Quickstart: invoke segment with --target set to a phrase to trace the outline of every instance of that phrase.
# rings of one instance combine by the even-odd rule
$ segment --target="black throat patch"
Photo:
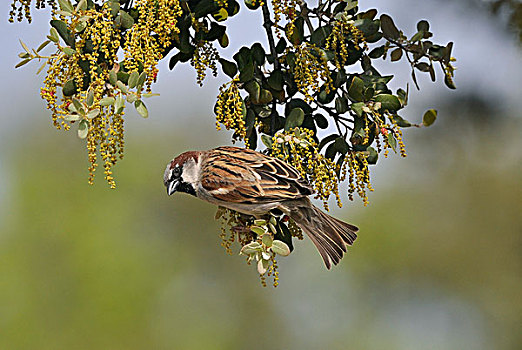
[[[180,182],[180,184],[177,190],[178,192],[182,192],[187,193],[191,195],[196,196],[196,192],[192,185],[188,183],[184,182]]]

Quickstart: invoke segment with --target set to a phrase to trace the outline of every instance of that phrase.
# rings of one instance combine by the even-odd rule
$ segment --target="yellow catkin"
[[[222,85],[219,90],[220,92],[218,96],[215,109],[216,115],[216,126],[217,130],[221,129],[220,123],[223,124],[227,130],[234,130],[233,141],[240,140],[245,140],[246,134],[246,128],[245,121],[243,117],[243,101],[240,94],[238,85],[239,79],[235,79],[230,82]]]
[[[219,59],[219,55],[217,50],[211,42],[207,42],[205,41],[197,46],[196,51],[195,51],[190,63],[195,68],[197,75],[197,82],[201,87],[203,84],[203,82],[206,76],[206,70],[209,69],[212,71],[213,76],[217,76],[217,67],[216,63]]]
[[[294,78],[299,90],[304,96],[305,100],[309,102],[313,100],[313,95],[318,92],[324,83],[326,93],[329,93],[333,86],[328,67],[328,62],[323,52],[315,47],[315,45],[308,43],[303,43],[303,44],[289,48],[287,50],[282,60],[291,52],[295,54]]]
[[[287,22],[286,27],[286,32],[289,37],[291,37],[295,28],[295,24],[294,23],[297,17],[296,10],[297,4],[297,0],[272,0],[272,6],[274,13],[274,25],[276,29],[276,34],[279,39],[282,35],[282,26],[280,23],[283,16]],[[261,7],[263,3],[261,0]]]
[[[42,7],[46,4],[52,7],[52,19],[59,19],[67,25],[75,40],[75,47],[64,50],[60,43],[55,44],[57,49],[54,53],[47,57],[47,74],[40,92],[52,115],[53,124],[59,129],[69,130],[74,122],[69,117],[71,113],[78,113],[71,107],[79,103],[85,111],[99,110],[97,116],[91,119],[82,114],[82,122],[88,125],[86,144],[89,162],[89,183],[93,183],[99,157],[103,165],[105,178],[112,189],[116,186],[112,168],[124,153],[124,111],[115,109],[113,105],[101,106],[100,102],[104,97],[117,98],[131,102],[138,100],[144,91],[149,92],[158,72],[158,61],[163,58],[165,49],[171,46],[173,38],[180,33],[177,24],[182,12],[179,0],[136,0],[134,5],[140,14],[132,27],[124,31],[114,26],[114,20],[107,2],[98,9],[75,9],[70,17],[57,12],[56,2],[37,0],[36,7]],[[137,87],[134,91],[109,84],[109,71],[119,72],[121,67],[125,67],[126,73],[144,74],[145,82]],[[61,96],[62,89],[67,82],[74,84],[76,91],[73,96]],[[16,3],[29,4],[30,0],[14,0],[12,10],[16,11]],[[102,54],[104,62],[99,64]],[[12,11],[11,17],[17,15]]]
[[[331,32],[326,41],[326,49],[336,53],[335,62],[337,69],[341,69],[345,65],[348,60],[348,44],[345,38],[349,38],[357,50],[361,49],[361,44],[364,51],[368,49],[363,33],[354,25],[354,21],[346,18],[342,18],[336,21],[335,21]]]
[[[272,156],[279,158],[288,163],[298,170],[304,178],[306,178],[313,188],[315,192],[315,197],[322,200],[324,206],[328,211],[328,198],[333,194],[340,208],[342,205],[339,193],[339,178],[337,174],[337,165],[331,160],[327,158],[318,151],[318,146],[313,137],[313,131],[303,128],[299,128],[284,132],[278,133],[274,136],[271,151]]]

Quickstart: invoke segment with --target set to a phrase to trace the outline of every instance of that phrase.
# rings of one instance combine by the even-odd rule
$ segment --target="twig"
[[[266,3],[264,3],[262,7],[263,17],[264,22],[263,25],[267,34],[268,41],[270,50],[270,53],[273,59],[273,63],[274,67],[276,70],[280,68],[280,63],[278,59],[277,58],[277,53],[276,51],[274,37],[272,31],[273,23],[270,18],[270,13],[268,7]]]
[[[299,5],[300,5],[302,17],[304,18],[305,22],[306,23],[311,35],[314,31],[314,29],[309,17],[309,10],[305,1],[303,0],[298,0]]]
[[[267,34],[268,44],[269,42],[270,53],[272,57],[273,61],[274,70],[280,70],[280,63],[278,59],[275,44],[273,33],[272,31],[273,23],[270,18],[270,13],[266,2],[262,5],[263,19],[263,26]],[[272,106],[270,128],[270,134],[274,136],[276,125],[275,126],[276,121],[277,112],[276,109],[277,105],[274,99]]]

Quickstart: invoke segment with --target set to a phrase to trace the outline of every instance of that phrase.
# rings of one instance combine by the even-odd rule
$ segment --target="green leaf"
[[[215,220],[219,220],[225,213],[226,212],[226,208],[219,206],[218,206],[215,216]]]
[[[326,129],[328,126],[328,120],[321,114],[315,114],[313,117],[316,123],[317,127],[318,127],[321,129]]]
[[[46,67],[47,63],[47,61],[44,61],[43,63],[37,71],[36,73],[37,75]]]
[[[358,15],[362,18],[369,19],[374,19],[377,14],[377,10],[375,9],[371,9],[363,13],[361,13]]]
[[[74,107],[77,112],[82,115],[85,115],[85,112],[83,104],[77,99],[75,98],[72,99],[73,105]]]
[[[135,102],[134,105],[137,111],[140,115],[140,116],[144,118],[148,118],[148,111],[144,103],[140,100],[139,100]]]
[[[195,6],[193,10],[196,18],[200,18],[216,12],[220,9],[219,8],[218,3],[213,0],[199,0],[201,1],[197,1]]]
[[[346,98],[342,97],[337,97],[335,100],[335,108],[338,114],[344,114],[348,109],[348,102]]]
[[[55,28],[59,35],[64,41],[67,45],[73,48],[75,48],[75,40],[74,36],[70,30],[68,28],[67,24],[64,22],[60,20],[51,20],[50,22],[51,26]]]
[[[242,247],[241,251],[240,249],[240,254],[247,255],[247,256],[261,251],[262,249],[262,245],[257,242],[252,242]]]
[[[303,123],[305,114],[304,113],[303,109],[299,108],[296,108],[292,109],[289,115],[286,119],[284,130],[287,131],[293,128],[301,126]]]
[[[449,64],[449,63],[451,59],[451,54],[453,46],[453,42],[449,42],[446,47],[444,47],[443,51],[444,53],[443,58],[442,58],[444,63]]]
[[[116,83],[117,86],[120,90],[121,91],[126,94],[128,92],[128,88],[127,87],[123,82],[118,80]]]
[[[63,85],[62,92],[64,96],[72,96],[77,93],[76,86],[74,79],[70,79],[72,80],[69,80]]]
[[[344,138],[342,137],[337,137],[333,145],[336,151],[344,155],[350,150],[350,148],[348,144]]]
[[[147,98],[153,97],[156,96],[160,96],[160,94],[158,93],[145,93],[141,95],[142,97]]]
[[[327,91],[323,89],[319,92],[319,94],[317,98],[320,103],[325,104],[332,102],[335,96],[335,90],[331,89],[329,93],[325,92]]]
[[[272,236],[269,234],[263,234],[262,238],[262,242],[265,246],[270,247],[272,246],[273,240]]]
[[[265,55],[266,55],[264,50],[260,43],[255,43],[251,48],[251,50],[252,56],[258,66],[260,66],[264,64],[265,60]]]
[[[392,149],[396,152],[397,144],[397,142],[394,136],[393,132],[389,132],[387,136],[387,139],[388,143]]]
[[[89,89],[89,90],[86,97],[86,102],[87,106],[91,107],[93,105],[94,101],[94,94],[93,90]]]
[[[423,117],[423,124],[424,126],[428,126],[432,125],[435,121],[437,117],[438,112],[434,109],[430,109],[426,111]]]
[[[250,81],[250,82],[244,85],[244,89],[249,93],[250,98],[254,104],[258,104],[260,99],[261,87],[258,82],[254,81]]]
[[[297,19],[293,22],[294,26],[293,30],[290,36],[288,36],[288,29],[287,31],[285,27],[285,33],[289,41],[295,46],[301,44],[304,38],[304,19],[301,17],[297,17]],[[289,23],[288,22],[287,27],[291,24]]]
[[[260,275],[264,275],[267,272],[269,263],[268,264],[268,260],[262,259],[261,258],[258,262],[257,267],[258,272]]]
[[[90,110],[86,115],[86,116],[88,119],[92,119],[96,117],[100,114],[100,110],[98,109],[92,109],[94,110]]]
[[[367,157],[368,163],[369,164],[376,164],[378,160],[378,153],[373,147],[369,146],[367,149],[367,150],[369,153]]]
[[[81,0],[77,3],[76,10],[77,11],[82,10],[86,10],[87,8],[87,0]]]
[[[271,247],[272,251],[277,254],[283,256],[288,256],[290,253],[290,249],[287,244],[279,240],[274,240]]]
[[[212,15],[214,19],[215,19],[219,22],[225,21],[228,17],[228,13],[225,8],[221,8],[217,13],[213,13]]]
[[[284,242],[285,243],[286,243],[290,250],[291,251],[293,250],[292,239],[292,235],[286,224],[281,223],[277,223],[276,221],[275,227],[276,225],[277,232],[274,236],[275,240],[279,240]]]
[[[325,153],[325,157],[331,160],[333,160],[335,157],[337,153],[336,145],[335,142],[333,142],[327,147]]]
[[[18,68],[26,64],[32,60],[29,58],[27,59],[25,59],[21,61],[17,64],[16,63],[15,68]]]
[[[401,117],[397,115],[389,116],[389,118],[396,124],[400,127],[411,127],[412,125],[411,123]]]
[[[129,94],[128,94],[126,99],[128,103],[133,103],[138,100],[138,96],[136,94],[132,93],[131,93]]]
[[[261,228],[263,227],[256,226],[252,226],[251,225],[250,230],[258,235],[260,235],[260,236],[265,234],[265,229]]]
[[[258,226],[262,226],[267,224],[266,220],[262,219],[258,219],[254,220],[254,225]]]
[[[218,39],[224,35],[226,31],[226,27],[215,22],[211,22],[210,30],[206,33],[202,33],[202,38],[207,41],[213,41]]]
[[[369,56],[370,58],[375,59],[376,59],[384,55],[385,50],[385,46],[383,45],[378,47],[377,47],[370,51]]]
[[[363,82],[368,85],[371,84],[386,84],[393,79],[394,75],[384,76],[377,76],[365,75],[361,75],[360,77]]]
[[[39,47],[38,47],[36,51],[39,52],[45,48],[51,41],[49,40],[44,41]]]
[[[111,16],[114,17],[117,15],[120,9],[120,5],[119,0],[109,0],[108,5],[109,3],[109,7],[111,10]]]
[[[253,62],[251,59],[249,62],[244,65],[245,66],[239,68],[240,72],[239,77],[240,81],[244,83],[249,81],[253,79],[254,77],[254,67]]]
[[[421,40],[424,36],[424,32],[420,31],[418,32],[412,36],[410,40],[411,42],[415,42]]]
[[[139,87],[142,87],[144,84],[146,80],[147,76],[146,72],[142,72],[139,76],[137,83],[138,88]]]
[[[222,69],[225,74],[231,78],[233,78],[236,76],[237,72],[237,67],[235,63],[222,58],[220,58],[219,61],[221,65]]]
[[[70,2],[69,0],[58,0],[58,2],[59,6],[62,11],[70,12],[70,13],[74,12],[74,8]]]
[[[425,20],[422,20],[417,23],[417,30],[420,31],[428,32],[429,30],[429,22]]]
[[[382,14],[380,18],[381,28],[385,37],[394,40],[399,39],[400,35],[399,31],[395,25],[392,18],[386,14]]]
[[[358,5],[358,1],[346,1],[347,3],[346,7],[344,9],[345,12],[347,12],[357,7]]]
[[[363,99],[363,94],[364,84],[363,80],[358,77],[354,76],[348,90],[348,95],[353,99],[356,101],[362,101]]]
[[[381,108],[388,111],[392,112],[396,112],[398,110],[402,108],[401,104],[397,96],[389,94],[379,94],[374,97],[374,101],[376,102],[380,102],[381,104]]]
[[[268,90],[264,89],[261,89],[260,95],[259,97],[258,104],[266,104],[272,101],[273,99],[272,93]]]
[[[325,43],[326,40],[332,31],[332,27],[329,25],[325,25],[327,26],[320,27],[315,30],[312,34],[310,39],[311,43],[317,46],[318,47],[322,47]]]
[[[129,88],[133,88],[137,85],[139,77],[139,73],[136,71],[135,71],[131,73],[129,77],[128,84]]]
[[[225,32],[218,40],[218,41],[221,47],[224,48],[228,47],[229,43],[229,39],[226,33]]]
[[[403,54],[403,52],[401,48],[397,48],[393,50],[390,55],[391,56],[391,60],[392,62],[400,60]]]
[[[272,147],[273,140],[272,137],[264,134],[262,136],[261,134],[261,139],[264,145],[269,149],[273,148]]]
[[[400,88],[397,91],[397,95],[403,107],[407,105],[408,101],[408,92]]]
[[[430,68],[430,65],[424,62],[420,62],[416,64],[415,63],[415,67],[419,70],[423,72],[429,72]]]
[[[59,35],[57,31],[54,27],[51,27],[50,31],[50,35],[46,37],[50,40],[56,43],[59,41]]]
[[[283,38],[281,38],[277,44],[276,47],[276,53],[278,54],[282,54],[285,50],[287,46],[286,40]]]
[[[76,52],[76,50],[75,50],[70,47],[66,46],[67,47],[63,47],[62,50],[65,54],[69,56],[73,56]]]
[[[110,85],[116,86],[116,85],[118,81],[117,74],[114,70],[110,70],[112,71],[109,71],[109,82],[112,84]]]
[[[123,112],[125,105],[124,107],[125,102],[122,94],[119,94],[116,99],[115,104],[115,110],[116,114],[119,114]]]
[[[87,137],[89,129],[89,125],[87,121],[85,120],[81,120],[78,127],[78,136],[80,139],[84,139]]]
[[[251,10],[255,10],[259,8],[261,4],[261,1],[257,0],[244,0],[244,2],[247,8]]]
[[[277,91],[279,91],[283,90],[284,84],[284,80],[282,72],[279,70],[274,70],[270,75],[267,80],[269,87]]]
[[[115,21],[119,21],[119,24],[123,29],[130,29],[134,24],[134,19],[126,12],[122,10],[119,11],[119,16],[117,17]]]
[[[110,106],[114,104],[116,100],[114,97],[105,97],[100,100],[100,106]]]
[[[364,36],[366,37],[370,37],[374,35],[378,32],[379,28],[379,21],[375,20],[363,19],[357,19],[359,20],[355,20],[354,25],[356,27],[363,32]]]
[[[81,119],[81,116],[80,116],[76,114],[69,114],[64,117],[64,120],[69,121],[77,121]]]
[[[358,117],[362,117],[363,113],[363,112],[362,108],[366,105],[365,104],[364,102],[359,102],[355,103],[352,103],[350,107],[355,112]]]

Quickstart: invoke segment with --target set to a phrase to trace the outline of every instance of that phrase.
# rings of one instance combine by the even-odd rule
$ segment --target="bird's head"
[[[167,190],[167,194],[171,195],[175,192],[184,192],[196,196],[196,189],[199,178],[199,156],[200,152],[193,151],[189,151],[178,156],[170,162],[167,165],[164,175],[164,184]]]

